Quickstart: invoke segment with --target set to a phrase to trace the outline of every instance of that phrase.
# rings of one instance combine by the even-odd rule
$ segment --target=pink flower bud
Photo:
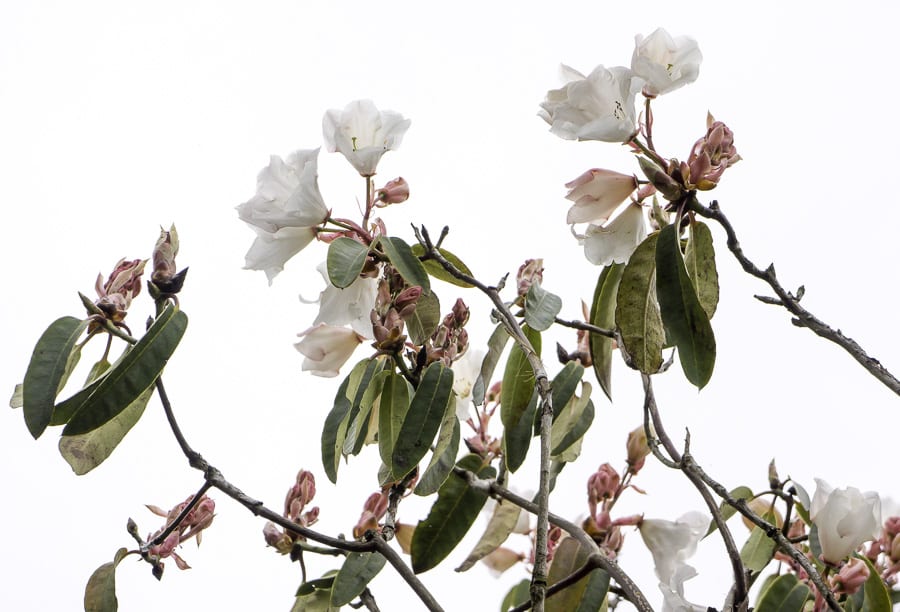
[[[408,182],[401,177],[399,177],[388,182],[385,186],[378,190],[376,199],[379,207],[405,202],[409,197],[410,192]]]
[[[731,130],[721,121],[715,121],[710,113],[707,118],[707,134],[695,143],[687,162],[681,162],[680,169],[682,176],[686,185],[700,190],[711,190],[717,185],[719,180],[726,169],[741,160],[734,146],[734,136]]]
[[[865,583],[869,576],[869,569],[865,562],[860,559],[855,558],[851,558],[847,563],[843,565],[837,575],[833,578],[836,594],[844,594],[851,595],[857,592]]]
[[[646,458],[651,453],[648,443],[645,429],[642,425],[629,432],[626,444],[627,456],[626,461],[632,474],[637,474],[643,466]]]
[[[119,323],[124,319],[133,298],[139,294],[141,289],[141,277],[146,261],[138,259],[127,261],[123,258],[119,260],[105,284],[102,275],[98,275],[95,286],[99,298],[95,303],[112,322]]]
[[[531,286],[535,283],[541,284],[543,277],[543,259],[528,259],[519,267],[517,275],[517,292],[519,296],[523,296],[527,294]]]

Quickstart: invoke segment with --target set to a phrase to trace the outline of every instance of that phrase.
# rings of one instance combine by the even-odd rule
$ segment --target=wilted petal
[[[302,365],[302,370],[309,371],[314,375],[326,377],[333,377],[338,375],[340,367],[347,361],[364,338],[351,329],[320,324],[297,334],[304,339],[295,344],[295,348],[306,357]]]
[[[633,202],[605,226],[589,225],[583,238],[586,258],[595,265],[605,266],[614,263],[623,263],[627,261],[635,249],[647,237],[647,229],[642,206]]]

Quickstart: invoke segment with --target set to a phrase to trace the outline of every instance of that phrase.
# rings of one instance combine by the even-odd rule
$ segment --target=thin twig
[[[585,322],[574,320],[566,320],[556,317],[553,322],[562,326],[585,331],[605,337],[614,339],[616,338],[616,334],[614,330],[602,328]]]

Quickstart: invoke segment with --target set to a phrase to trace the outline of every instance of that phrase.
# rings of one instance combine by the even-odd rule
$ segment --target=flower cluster
[[[151,557],[157,562],[159,567],[163,567],[161,559],[169,557],[173,558],[178,568],[184,570],[191,568],[174,550],[192,537],[196,537],[198,546],[202,538],[202,531],[211,525],[214,517],[215,509],[215,502],[204,494],[187,514],[169,534],[158,544],[150,546],[148,551]],[[166,518],[165,525],[146,539],[151,542],[167,530],[194,500],[193,494],[184,501],[167,512],[154,505],[147,505],[148,509],[156,515]]]
[[[306,470],[299,470],[294,483],[288,491],[285,499],[283,516],[290,521],[305,527],[311,526],[318,520],[319,510],[318,506],[305,510],[315,496],[316,491],[314,474]],[[293,549],[294,543],[298,541],[305,541],[304,537],[295,531],[288,529],[280,529],[275,523],[267,522],[263,530],[264,537],[268,545],[274,547],[280,554],[289,554]]]

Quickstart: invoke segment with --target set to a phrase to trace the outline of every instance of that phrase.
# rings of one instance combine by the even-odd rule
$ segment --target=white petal
[[[591,225],[587,228],[583,240],[586,258],[595,265],[605,266],[614,263],[621,263],[626,262],[636,248],[647,236],[647,230],[642,207],[638,204],[631,203],[606,226]]]
[[[272,234],[259,231],[256,239],[251,246],[245,257],[245,269],[265,271],[270,284],[276,275],[282,271],[286,262],[310,243],[315,237],[315,232],[310,228],[296,228],[286,227]]]

